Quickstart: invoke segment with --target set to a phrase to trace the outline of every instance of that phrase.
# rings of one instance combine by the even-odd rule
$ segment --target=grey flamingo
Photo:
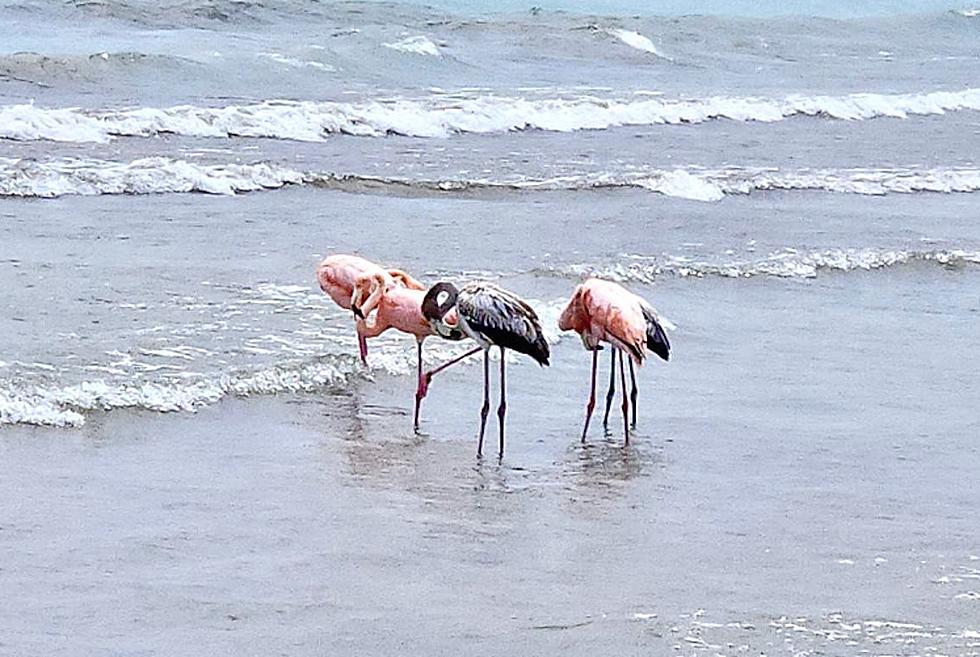
[[[457,312],[459,329],[479,344],[484,353],[484,394],[477,454],[481,458],[487,416],[490,408],[490,369],[489,352],[494,345],[500,349],[500,402],[497,410],[499,431],[499,457],[503,456],[504,447],[506,402],[505,351],[510,349],[529,356],[543,366],[549,365],[550,351],[543,334],[538,316],[528,303],[515,294],[489,282],[478,281],[467,284],[458,290],[452,283],[439,282],[428,290],[422,304],[422,313],[441,335],[452,328],[442,321],[454,307]],[[477,351],[473,350],[431,372],[428,376]]]

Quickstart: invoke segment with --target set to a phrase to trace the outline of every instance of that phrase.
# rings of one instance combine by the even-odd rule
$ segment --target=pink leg
[[[434,375],[459,362],[470,356],[482,351],[482,347],[477,347],[431,370],[420,376],[419,386],[419,390],[423,398],[426,396],[429,385]]]
[[[363,364],[366,368],[368,364],[366,359],[368,350],[367,345],[366,338],[358,332],[358,339],[359,351],[362,364]]]
[[[419,431],[419,425],[420,407],[423,396],[423,382],[422,359],[422,342],[418,341],[417,364],[417,374],[418,380],[417,389],[415,397],[414,426],[414,430],[417,434]]]
[[[637,424],[637,405],[638,389],[636,381],[634,367],[632,359],[629,359],[629,366],[631,382],[631,389],[630,398],[632,415],[631,424],[631,428],[635,429]]]
[[[599,351],[593,349],[591,379],[590,394],[586,409],[586,416],[581,441],[584,445],[590,421],[595,405],[596,400],[595,395],[598,358]]]
[[[622,407],[624,426],[624,446],[628,446],[630,438],[629,429],[629,405],[625,374],[626,367],[623,361],[629,357],[624,353],[620,353],[620,381],[622,388]]]

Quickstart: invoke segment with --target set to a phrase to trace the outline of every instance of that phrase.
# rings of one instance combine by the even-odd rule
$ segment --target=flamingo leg
[[[611,354],[610,363],[610,375],[609,388],[606,397],[606,403],[603,421],[604,430],[605,428],[608,432],[608,420],[611,407],[615,392],[615,380],[616,364],[618,351],[615,347],[611,347],[610,350]]]
[[[504,447],[505,422],[506,404],[505,360],[505,351],[503,347],[500,347],[500,401],[497,411],[499,431],[499,458],[503,459]]]
[[[632,413],[631,428],[635,429],[637,424],[637,403],[638,389],[635,376],[634,365],[632,359],[629,359],[629,368],[631,383],[631,390],[630,397]]]
[[[624,354],[620,354],[620,377],[622,389],[622,409],[624,425],[624,435],[625,437],[624,446],[628,446],[630,437],[629,434],[629,402],[628,400],[625,373],[626,368],[623,364],[623,359],[629,358]]]
[[[417,344],[418,348],[417,355],[417,388],[415,396],[414,425],[414,430],[417,434],[419,431],[420,404],[425,394],[423,387],[422,350],[422,342],[420,339]]]
[[[478,449],[477,454],[478,458],[482,457],[482,453],[486,420],[490,409],[489,390],[489,349],[485,350],[484,373],[484,400],[481,412],[481,420],[478,444]]]
[[[423,398],[426,396],[429,385],[434,375],[474,354],[482,350],[482,347],[476,347],[453,359],[421,375],[420,384],[420,390]]]
[[[586,408],[586,414],[584,426],[580,442],[585,443],[590,421],[595,405],[595,396],[598,356],[599,350],[594,348],[592,356],[591,384],[590,389],[590,396]]]
[[[366,359],[368,351],[366,337],[358,332],[357,336],[358,340],[359,352],[361,361],[364,366],[367,367],[367,361]]]

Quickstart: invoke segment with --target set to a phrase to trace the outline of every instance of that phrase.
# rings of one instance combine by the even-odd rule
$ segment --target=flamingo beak
[[[352,311],[356,318],[361,319],[365,319],[363,314],[359,306],[355,305],[351,306]]]
[[[456,326],[444,322],[440,320],[433,320],[430,323],[435,332],[440,336],[446,339],[457,341],[465,337],[460,329]]]

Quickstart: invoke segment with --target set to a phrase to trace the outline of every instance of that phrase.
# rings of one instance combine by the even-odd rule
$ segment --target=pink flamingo
[[[436,335],[451,340],[462,340],[465,336],[456,325],[458,321],[455,312],[443,317],[438,327],[423,315],[422,306],[426,295],[425,291],[401,286],[383,271],[358,276],[350,301],[352,309],[358,316],[357,331],[360,340],[376,337],[392,328],[414,336],[417,341],[417,388],[415,397],[414,428],[418,433],[421,400],[426,396],[429,384],[434,374],[480,350],[476,348],[430,372],[423,374],[422,346],[426,337]],[[365,319],[373,310],[377,310],[372,324]]]
[[[358,256],[342,254],[328,256],[320,263],[316,272],[317,279],[321,288],[337,305],[346,310],[352,310],[351,301],[355,283],[360,276],[371,274],[383,274],[408,289],[419,290],[425,289],[421,283],[400,269],[385,269],[374,263]],[[366,341],[358,334],[359,351],[362,362],[366,364],[367,347]]]
[[[636,426],[636,405],[637,389],[633,364],[640,366],[645,362],[647,348],[665,361],[669,359],[670,345],[657,311],[644,300],[616,283],[592,278],[577,287],[559,319],[559,328],[564,331],[574,331],[579,334],[586,349],[592,351],[591,387],[582,437],[584,443],[595,404],[595,394],[598,352],[602,348],[599,342],[608,342],[612,347],[611,356],[610,388],[607,394],[604,426],[607,425],[610,406],[614,395],[616,362],[619,352],[625,444],[629,445],[629,405],[626,394],[624,355],[628,355],[632,386],[631,397],[633,409],[632,427]]]

